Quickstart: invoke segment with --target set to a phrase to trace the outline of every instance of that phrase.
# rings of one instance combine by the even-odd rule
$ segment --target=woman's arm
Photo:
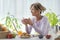
[[[29,35],[31,33],[32,27],[27,25],[26,26],[26,31]]]
[[[50,25],[47,19],[43,21],[42,22],[39,27],[38,27],[36,23],[35,22],[32,26],[35,30],[37,32],[42,35],[47,35],[49,30]]]

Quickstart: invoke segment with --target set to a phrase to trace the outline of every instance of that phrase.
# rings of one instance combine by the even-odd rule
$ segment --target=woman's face
[[[36,16],[40,14],[40,11],[35,9],[33,5],[31,8],[31,12],[33,16]]]

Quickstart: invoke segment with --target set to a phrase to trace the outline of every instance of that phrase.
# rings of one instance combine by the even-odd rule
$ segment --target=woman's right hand
[[[28,20],[27,19],[23,19],[22,22],[25,26],[26,25],[28,24]]]

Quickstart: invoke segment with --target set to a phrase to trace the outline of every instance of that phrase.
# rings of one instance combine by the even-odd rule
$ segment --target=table
[[[45,37],[41,39],[37,38],[39,37],[34,37],[26,39],[19,38],[18,35],[16,38],[10,39],[0,39],[1,40],[54,40],[54,37],[49,38],[51,39],[46,39]]]
[[[49,39],[43,38],[44,39],[40,39],[37,37],[33,37],[35,38],[23,39],[19,38],[11,39],[0,39],[1,40],[55,40],[53,38]]]
[[[46,39],[45,37],[42,39],[37,38],[39,37],[34,37],[26,39],[23,39],[17,36],[15,37],[17,38],[9,39],[0,39],[1,40],[53,40],[59,35],[54,33],[55,32],[51,32],[52,37],[50,39]],[[59,34],[60,34],[60,33],[59,32]]]

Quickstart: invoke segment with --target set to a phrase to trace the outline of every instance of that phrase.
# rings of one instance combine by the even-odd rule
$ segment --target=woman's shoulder
[[[43,16],[42,21],[48,21],[48,18],[45,16]]]
[[[45,16],[43,16],[41,20],[43,21],[47,20],[46,21],[49,19]],[[33,22],[37,21],[36,20],[36,17],[32,16],[34,17],[30,18],[32,21]]]
[[[43,19],[47,20],[49,19],[45,16],[43,16]]]

